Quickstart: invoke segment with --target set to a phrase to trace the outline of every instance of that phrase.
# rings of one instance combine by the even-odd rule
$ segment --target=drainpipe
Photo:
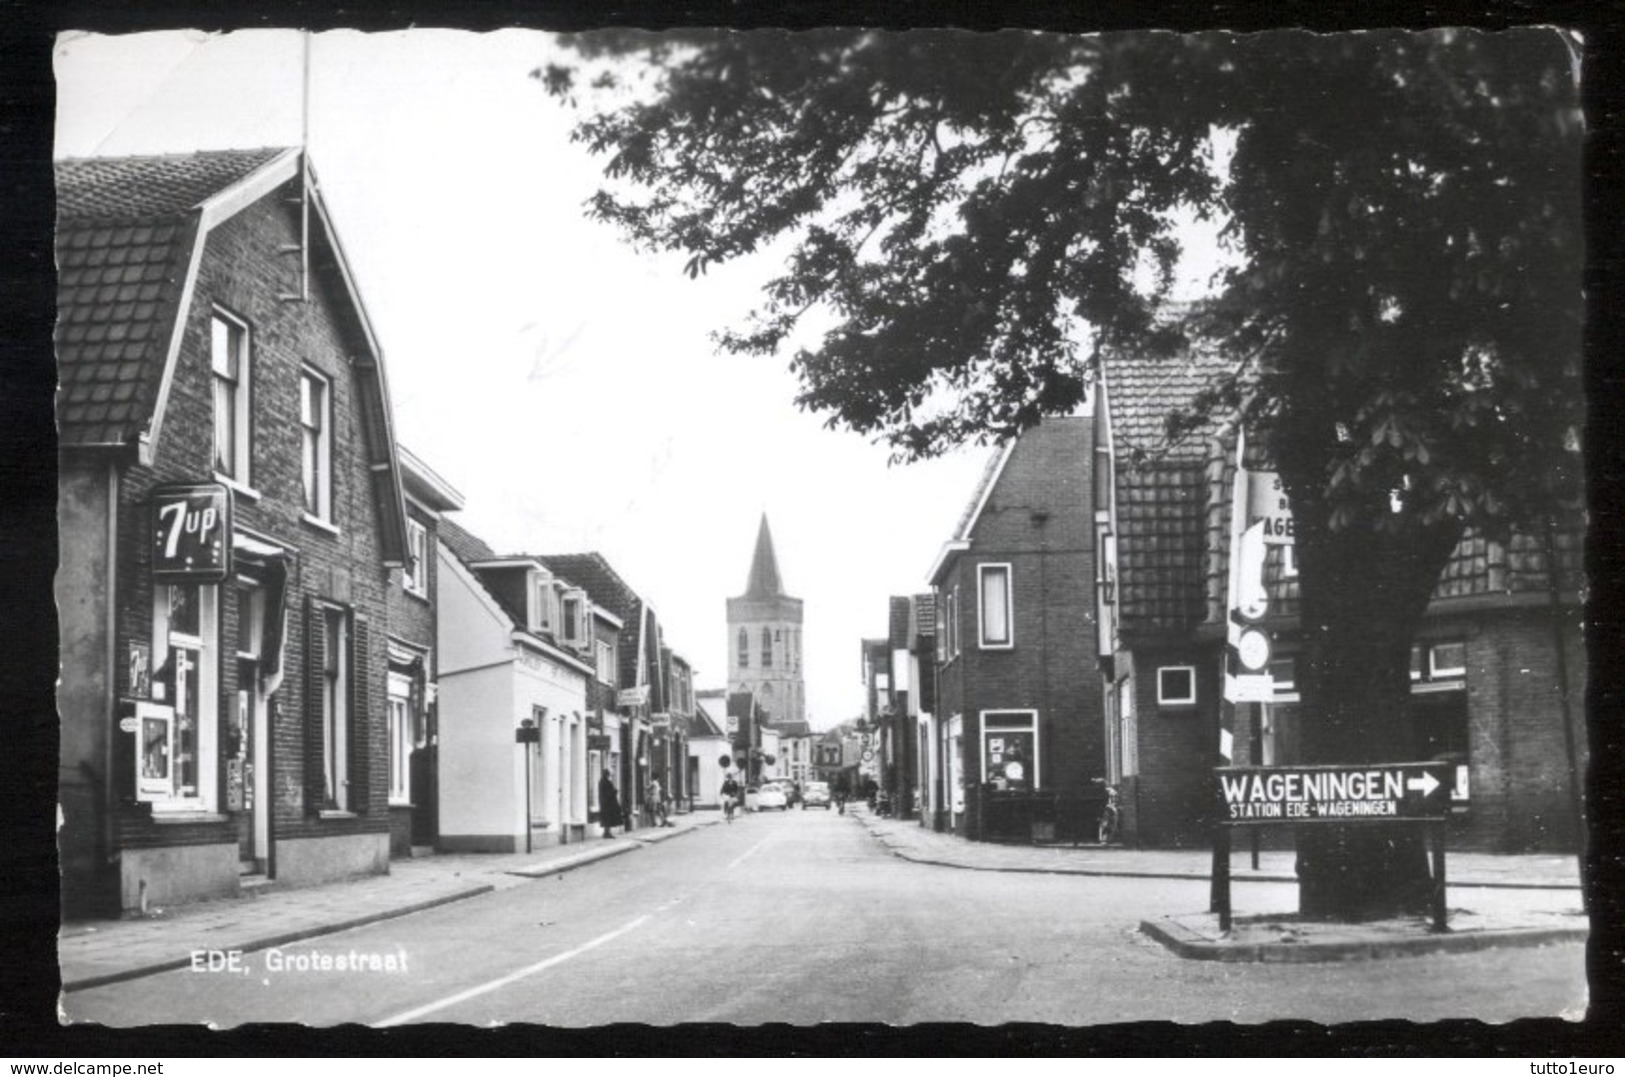
[[[117,678],[117,608],[119,593],[117,573],[119,504],[119,470],[116,464],[107,466],[107,579],[105,609],[105,649],[106,691],[102,745],[101,806],[99,825],[98,874],[111,875],[115,862],[115,830],[114,813],[117,802],[114,771],[115,739],[118,735],[116,682]],[[115,879],[111,887],[116,895],[121,891]],[[121,906],[122,897],[115,901]]]

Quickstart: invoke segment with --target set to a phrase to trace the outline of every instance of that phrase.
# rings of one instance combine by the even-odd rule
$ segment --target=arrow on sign
[[[1430,772],[1424,772],[1420,778],[1410,778],[1407,782],[1407,788],[1413,791],[1420,789],[1424,798],[1432,794],[1441,784]]]

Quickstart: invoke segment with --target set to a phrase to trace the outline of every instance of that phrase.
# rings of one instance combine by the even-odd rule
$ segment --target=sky
[[[687,279],[679,258],[638,255],[580,210],[599,180],[599,166],[567,138],[572,117],[528,75],[551,55],[548,34],[515,30],[489,34],[420,30],[373,35],[344,31],[312,35],[308,140],[313,166],[384,352],[399,440],[465,495],[459,522],[502,552],[601,552],[661,616],[669,644],[693,664],[700,689],[726,686],[726,597],[743,592],[760,517],[768,516],[786,591],[803,599],[807,716],[818,729],[861,714],[860,639],[886,633],[888,596],[927,590],[925,574],[963,509],[992,448],[973,447],[925,464],[888,466],[888,450],[793,407],[796,383],[785,359],[718,355],[708,334],[742,320],[771,269],[770,255]],[[217,34],[171,32],[125,36],[63,35],[56,48],[59,158],[300,144],[303,37],[289,30]]]

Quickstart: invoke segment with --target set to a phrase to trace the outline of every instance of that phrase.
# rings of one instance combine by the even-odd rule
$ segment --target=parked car
[[[763,785],[757,793],[756,804],[757,810],[766,810],[770,808],[781,810],[786,810],[788,806],[788,797],[783,787],[777,783],[770,782]]]
[[[809,781],[802,784],[802,808],[819,807],[829,811],[832,804],[831,792],[828,783],[819,781]]]

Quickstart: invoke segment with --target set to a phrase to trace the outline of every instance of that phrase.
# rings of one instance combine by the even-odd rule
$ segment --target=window
[[[1276,693],[1296,691],[1296,660],[1295,656],[1271,658],[1267,668]]]
[[[561,618],[558,592],[550,575],[540,572],[532,574],[533,581],[532,592],[531,627],[533,631],[547,633],[556,633],[560,630]]]
[[[1158,704],[1166,706],[1192,705],[1197,702],[1196,693],[1195,666],[1165,666],[1158,669]]]
[[[138,724],[137,767],[137,798],[153,803],[154,810],[213,810],[215,805],[217,727],[219,719],[218,587],[191,584],[155,588],[153,617],[154,667],[152,690],[156,706],[145,709]]]
[[[946,590],[940,594],[938,599],[939,621],[939,633],[941,660],[944,665],[950,662],[959,654],[957,617],[958,611],[958,589],[956,585],[952,590]]]
[[[980,646],[984,648],[1007,648],[1012,646],[1011,570],[1009,565],[978,565],[979,616]]]
[[[249,482],[250,435],[248,331],[244,324],[217,311],[211,320],[211,359],[214,423],[214,471],[245,485]]]
[[[997,791],[1029,791],[1040,787],[1036,711],[987,711],[982,713],[984,781]]]
[[[302,473],[304,508],[307,515],[323,521],[331,519],[331,414],[330,385],[325,379],[310,370],[301,373],[300,390],[300,415],[302,446]]]
[[[404,571],[403,580],[404,589],[411,594],[426,598],[428,589],[428,553],[427,530],[423,523],[416,519],[409,518],[407,523],[408,561]]]
[[[413,739],[413,724],[411,718],[411,683],[408,677],[391,672],[388,679],[388,699],[389,800],[391,804],[409,804],[411,800],[410,768]]]
[[[590,615],[585,592],[580,590],[564,591],[561,606],[562,640],[567,644],[578,649],[585,649],[590,643],[587,627]]]
[[[747,630],[742,627],[738,631],[737,650],[737,663],[740,668],[749,668],[749,643]]]
[[[1453,641],[1434,644],[1429,648],[1429,671],[1430,679],[1437,679],[1445,677],[1463,677],[1466,672],[1466,658],[1465,643],[1461,641]]]
[[[350,680],[349,617],[344,610],[329,608],[323,611],[324,639],[320,705],[322,722],[321,745],[325,786],[323,808],[342,811],[348,810],[348,760]]]
[[[1451,799],[1454,804],[1465,806],[1469,799],[1470,753],[1467,692],[1463,691],[1447,691],[1414,695],[1410,701],[1409,714],[1412,725],[1413,747],[1416,758],[1449,761],[1455,765],[1455,779]]]
[[[1112,605],[1115,601],[1115,564],[1116,558],[1115,535],[1106,531],[1099,531],[1097,535],[1097,581],[1102,605]]]
[[[770,631],[765,626],[761,631],[761,668],[772,668],[773,664],[772,641]]]
[[[599,639],[596,643],[596,677],[602,683],[613,687],[617,682],[617,675],[614,643]]]

